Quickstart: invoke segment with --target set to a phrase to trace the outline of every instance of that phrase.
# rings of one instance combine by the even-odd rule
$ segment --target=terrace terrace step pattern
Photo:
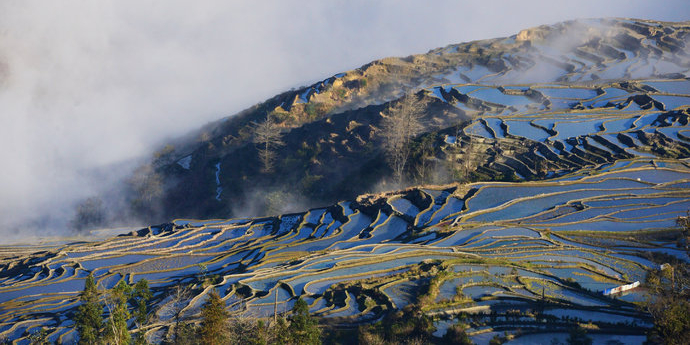
[[[476,84],[455,84],[429,87],[426,91],[430,97],[435,97],[462,110],[473,119],[462,127],[458,134],[450,136],[441,145],[447,156],[459,161],[471,160],[470,165],[477,167],[477,171],[495,179],[505,176],[519,179],[534,180],[599,164],[636,157],[690,158],[690,137],[683,133],[690,133],[690,79],[672,80],[644,80],[598,84],[574,85],[565,83],[531,84],[492,86]],[[516,98],[520,106],[516,107]]]
[[[543,314],[556,319],[573,314],[604,329],[618,322],[646,326],[649,320],[628,303],[641,300],[640,291],[610,299],[599,294],[602,290],[641,279],[659,263],[655,256],[689,259],[686,253],[662,235],[675,226],[674,219],[690,208],[689,58],[687,43],[690,27],[687,23],[665,24],[649,21],[615,19],[576,21],[526,30],[512,37],[452,45],[415,56],[384,59],[277,96],[237,116],[209,126],[211,139],[198,147],[181,148],[182,155],[169,164],[174,179],[198,187],[194,173],[207,173],[211,185],[209,199],[215,203],[232,197],[228,181],[232,159],[244,159],[241,149],[247,146],[246,126],[270,112],[283,118],[287,142],[318,143],[337,153],[332,161],[348,157],[359,162],[366,144],[374,140],[381,113],[389,103],[412,91],[428,104],[432,120],[426,130],[448,135],[441,144],[442,156],[457,161],[472,157],[475,170],[491,179],[545,180],[519,183],[491,182],[419,188],[378,196],[368,196],[300,213],[254,219],[180,220],[99,242],[23,248],[0,248],[0,337],[24,340],[41,326],[52,327],[51,341],[74,339],[71,321],[86,275],[94,273],[101,288],[112,288],[120,279],[132,283],[145,277],[155,293],[151,303],[160,320],[146,333],[154,339],[173,323],[167,312],[170,289],[181,284],[194,287],[183,315],[195,317],[211,289],[217,289],[233,314],[264,317],[273,314],[275,300],[280,313],[290,309],[299,295],[307,300],[312,311],[335,325],[377,320],[387,311],[424,300],[428,315],[490,311],[495,313],[478,319],[506,330],[544,328],[538,316],[514,318],[509,311],[533,311],[536,305],[546,306]],[[569,46],[552,45],[570,32],[579,33]],[[331,138],[323,142],[313,129],[326,127]],[[488,330],[473,324],[468,333],[478,338]],[[321,155],[325,167],[331,162]],[[183,196],[191,191],[180,187]]]
[[[645,272],[656,267],[645,253],[654,252],[689,260],[687,253],[664,241],[616,241],[616,234],[654,233],[674,227],[675,218],[690,209],[690,166],[683,160],[637,158],[603,165],[548,181],[515,183],[486,182],[435,188],[419,188],[379,196],[371,195],[325,208],[278,217],[223,220],[178,220],[164,226],[152,227],[101,242],[61,245],[28,255],[5,247],[0,276],[0,335],[17,340],[44,325],[54,329],[50,339],[68,340],[74,335],[69,318],[76,308],[85,277],[92,272],[101,288],[110,288],[123,279],[131,284],[145,277],[155,293],[151,303],[157,315],[163,315],[172,287],[191,283],[195,295],[184,310],[187,316],[195,316],[211,288],[217,289],[233,313],[261,317],[272,316],[276,296],[278,311],[289,310],[298,296],[308,299],[312,311],[338,325],[377,319],[386,311],[418,301],[425,294],[435,294],[425,309],[433,315],[449,310],[487,306],[490,310],[501,311],[494,303],[521,309],[543,299],[562,308],[582,308],[606,315],[633,309],[629,302],[641,299],[639,292],[613,299],[600,295],[601,290],[643,279]],[[441,269],[450,272],[436,291],[428,292],[430,281]],[[164,317],[147,333],[153,338],[169,327],[171,320]],[[647,323],[645,316],[629,311],[626,321]],[[606,234],[614,236],[604,244],[596,239]]]
[[[365,173],[386,167],[381,159],[380,120],[388,107],[405,95],[424,93],[420,100],[431,105],[424,110],[427,117],[425,133],[440,131],[455,143],[435,156],[435,160],[461,160],[470,137],[478,143],[470,153],[477,159],[470,164],[478,179],[490,180],[539,179],[589,166],[638,156],[687,158],[690,132],[685,121],[690,63],[687,41],[690,31],[689,23],[669,23],[618,18],[572,21],[529,29],[510,37],[455,44],[408,57],[379,59],[353,70],[334,75],[310,85],[282,93],[238,114],[208,125],[204,130],[204,140],[175,143],[174,157],[160,171],[168,188],[162,200],[171,214],[192,214],[209,217],[243,212],[236,202],[252,192],[242,186],[264,185],[251,136],[251,123],[263,121],[269,113],[282,127],[286,144],[276,152],[284,161],[266,181],[283,181],[275,189],[292,189],[296,185],[304,185],[309,198],[323,204],[329,204],[367,192],[376,181]],[[306,166],[308,174],[301,173]]]

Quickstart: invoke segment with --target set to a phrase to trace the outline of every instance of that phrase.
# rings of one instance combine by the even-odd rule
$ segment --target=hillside
[[[690,65],[687,47],[689,24],[609,19],[568,22],[525,30],[511,37],[458,44],[403,58],[385,58],[305,87],[285,92],[238,114],[205,126],[192,136],[174,142],[162,149],[148,166],[143,167],[133,179],[129,204],[145,219],[160,221],[181,216],[199,218],[275,214],[350,199],[364,193],[424,183],[447,183],[460,180],[532,180],[546,177],[545,172],[569,172],[584,166],[648,154],[659,157],[688,157],[687,143],[667,129],[657,132],[644,128],[659,118],[659,127],[687,126],[687,111],[677,107],[685,105],[686,75]],[[391,186],[391,171],[383,158],[381,122],[388,108],[410,93],[416,95],[425,117],[417,151],[411,156],[403,186]],[[251,125],[269,117],[280,125],[285,145],[277,148],[275,169],[263,174]],[[476,176],[468,176],[462,167],[476,167]],[[573,119],[589,118],[588,124],[572,125]],[[454,145],[444,141],[446,136],[459,137]],[[274,195],[274,201],[266,201],[265,195]]]
[[[129,212],[145,219],[164,219],[161,223],[102,241],[0,248],[0,337],[26,342],[31,333],[45,326],[52,341],[70,342],[76,335],[72,322],[87,275],[93,274],[100,289],[112,289],[120,280],[131,284],[146,278],[152,290],[146,337],[156,343],[171,336],[175,322],[170,310],[180,305],[172,296],[175,287],[189,287],[189,295],[180,302],[183,322],[199,323],[201,306],[215,289],[234,318],[272,318],[275,309],[284,316],[301,296],[324,329],[357,335],[358,327],[411,316],[428,318],[434,327],[428,340],[436,343],[457,322],[475,343],[487,343],[495,336],[540,344],[565,335],[575,327],[584,327],[597,342],[641,343],[655,319],[641,308],[648,295],[646,276],[659,273],[662,263],[678,267],[689,264],[687,232],[679,231],[675,222],[690,209],[690,23],[664,23],[641,20],[603,19],[567,22],[525,30],[511,37],[456,44],[409,57],[382,59],[303,88],[285,92],[236,115],[214,122],[164,148],[130,180]],[[400,186],[385,152],[386,120],[410,101],[422,118],[420,131],[415,134]],[[269,118],[277,124],[283,145],[276,145],[273,170],[263,169],[255,126]],[[622,294],[603,295],[603,291],[640,281],[644,285]]]
[[[690,164],[686,161],[655,159],[623,160],[543,182],[454,184],[442,187],[414,188],[399,192],[365,196],[326,207],[277,217],[198,221],[181,219],[101,242],[64,245],[28,255],[14,248],[3,248],[0,329],[5,337],[16,340],[42,325],[51,327],[51,338],[66,341],[75,335],[69,322],[86,275],[93,272],[101,288],[111,288],[122,279],[131,284],[145,278],[155,293],[150,305],[154,321],[146,334],[157,342],[171,331],[170,292],[176,286],[190,284],[194,290],[183,311],[184,320],[195,320],[207,293],[216,288],[234,315],[271,317],[276,299],[281,312],[290,309],[299,295],[307,301],[312,311],[327,325],[340,326],[370,322],[409,304],[417,304],[430,315],[438,315],[435,324],[440,337],[458,312],[476,313],[468,333],[481,339],[505,332],[517,334],[526,327],[543,332],[568,331],[572,321],[566,315],[594,323],[602,333],[638,336],[651,324],[649,316],[637,310],[635,303],[645,300],[644,289],[617,297],[602,296],[602,290],[637,281],[643,281],[647,272],[670,260],[689,261],[687,251],[676,247],[675,219],[690,207]],[[521,322],[500,320],[511,313],[522,316]],[[549,324],[541,324],[540,318],[551,318]],[[635,331],[627,328],[631,325],[643,326]]]

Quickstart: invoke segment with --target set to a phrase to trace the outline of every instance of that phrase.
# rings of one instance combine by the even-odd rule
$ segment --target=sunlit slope
[[[657,78],[685,78],[690,68],[690,58],[687,45],[690,32],[690,23],[669,23],[641,20],[617,19],[591,19],[565,22],[528,29],[509,37],[454,44],[424,53],[401,58],[387,58],[378,60],[354,70],[338,74],[323,81],[287,94],[276,105],[280,109],[288,111],[294,107],[301,109],[308,103],[338,104],[334,109],[359,107],[363,105],[388,101],[410,90],[443,84],[476,83],[487,85],[560,82],[573,83],[586,83],[596,80],[640,79]]]
[[[40,326],[57,327],[53,337],[71,337],[70,319],[86,275],[93,272],[101,288],[110,288],[121,279],[131,282],[146,278],[155,291],[154,304],[159,318],[149,335],[160,335],[172,321],[163,311],[171,286],[193,283],[195,297],[187,302],[186,316],[195,316],[210,289],[217,289],[236,315],[271,316],[276,293],[280,311],[290,308],[298,295],[307,299],[313,312],[336,323],[375,320],[388,310],[424,300],[425,309],[431,314],[446,310],[480,307],[496,311],[527,308],[544,294],[557,317],[562,309],[597,311],[580,314],[607,328],[614,322],[647,322],[628,302],[639,301],[642,295],[636,293],[613,299],[601,295],[602,290],[643,279],[647,270],[658,268],[655,261],[667,254],[688,261],[688,257],[667,234],[678,216],[690,209],[690,167],[686,161],[651,159],[624,160],[543,182],[505,183],[476,183],[467,185],[421,188],[376,196],[372,195],[303,213],[266,218],[198,221],[180,220],[102,242],[65,245],[45,252],[28,255],[17,248],[3,248],[5,259],[0,290],[2,334],[13,340]],[[441,271],[449,272],[435,290],[428,291],[429,281]],[[211,285],[200,283],[206,277],[213,277]]]
[[[647,80],[602,84],[595,83],[585,86],[562,83],[487,86],[476,84],[452,84],[430,88],[425,91],[443,102],[447,102],[460,109],[473,120],[453,132],[445,131],[444,152],[461,156],[460,160],[467,160],[482,173],[491,178],[502,174],[521,179],[540,179],[579,168],[634,157],[660,157],[677,158],[688,157],[690,153],[690,132],[688,110],[690,103],[690,81],[683,79],[671,80]]]
[[[638,142],[634,131],[645,125],[655,111],[670,111],[687,103],[688,88],[685,80],[690,69],[689,24],[622,19],[592,19],[566,22],[524,30],[510,37],[454,44],[422,54],[376,60],[359,68],[337,74],[311,85],[282,93],[240,113],[205,126],[191,140],[174,142],[162,159],[156,159],[148,175],[164,182],[160,197],[136,196],[134,204],[161,211],[164,219],[182,216],[213,217],[234,214],[240,216],[249,212],[238,205],[255,202],[253,192],[258,186],[270,192],[290,190],[306,199],[309,205],[332,203],[374,190],[381,179],[376,176],[389,174],[381,148],[381,114],[404,95],[424,93],[419,98],[426,118],[423,134],[455,135],[459,126],[462,133],[504,139],[495,145],[499,153],[489,151],[494,143],[479,148],[469,165],[477,167],[480,179],[500,180],[514,177],[513,171],[528,179],[543,178],[536,169],[571,171],[581,166],[621,158],[647,154],[653,147],[658,157],[687,157],[687,149],[667,148],[660,135]],[[256,145],[252,140],[252,123],[263,121],[269,116],[281,126],[286,144],[276,149],[277,160],[274,173],[261,173]],[[409,184],[452,182],[454,171],[449,171],[432,180],[419,179],[411,173],[407,177]],[[435,159],[461,165],[468,159],[454,153],[443,154],[436,151]],[[604,129],[594,120],[575,126],[570,123],[600,116],[606,120],[615,120]],[[544,144],[525,150],[520,138],[534,139]],[[535,166],[540,154],[554,163],[545,167]],[[250,210],[257,214],[271,214],[270,209],[260,205]],[[625,122],[623,113],[632,117],[646,115],[634,124]],[[473,117],[484,125],[466,128],[468,117]],[[651,83],[674,80],[661,86],[634,83],[639,79]],[[678,143],[675,133],[660,132]],[[421,160],[413,156],[412,171]],[[511,159],[499,159],[507,151]],[[569,85],[577,89],[558,90]],[[551,119],[560,123],[554,129]],[[502,125],[511,127],[506,134]],[[478,86],[492,87],[477,90]]]

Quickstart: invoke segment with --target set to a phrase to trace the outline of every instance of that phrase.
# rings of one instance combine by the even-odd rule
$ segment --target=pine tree
[[[98,293],[94,277],[91,273],[86,279],[84,289],[80,296],[80,299],[82,303],[78,308],[75,318],[75,324],[79,337],[79,344],[96,344],[100,334],[100,330],[102,319],[102,312],[103,308],[98,299]]]
[[[299,298],[294,305],[290,319],[290,324],[288,328],[292,342],[295,344],[320,344],[321,331],[318,327],[318,322],[309,313],[309,308],[306,302],[300,298]]]
[[[132,294],[135,304],[135,308],[134,316],[138,331],[137,336],[135,340],[135,344],[146,344],[143,328],[147,321],[147,302],[152,296],[146,279],[141,279],[136,283]]]
[[[111,290],[109,301],[107,305],[111,316],[104,322],[105,331],[106,340],[114,344],[129,344],[131,341],[131,336],[129,332],[127,322],[131,317],[127,303],[131,295],[132,289],[126,282],[121,281]]]
[[[288,325],[286,321],[283,317],[278,317],[277,322],[274,326],[274,335],[275,343],[279,345],[285,345],[290,343],[290,336],[288,328]]]
[[[269,344],[272,339],[270,339],[270,335],[268,325],[262,320],[258,320],[255,326],[255,339],[250,343],[256,345],[265,345]]]
[[[200,331],[201,340],[199,341],[203,344],[214,345],[219,345],[228,343],[225,329],[228,321],[229,315],[225,308],[225,301],[223,301],[217,292],[214,290],[209,293],[209,297],[208,299],[202,308],[201,313],[202,319]]]

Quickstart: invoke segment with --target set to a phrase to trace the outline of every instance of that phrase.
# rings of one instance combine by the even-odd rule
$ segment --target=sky
[[[27,234],[46,234],[61,227],[59,223],[68,217],[76,201],[105,189],[130,172],[134,160],[150,156],[152,151],[168,139],[186,133],[209,122],[230,115],[288,89],[312,83],[386,56],[406,56],[454,43],[513,35],[525,28],[578,18],[627,17],[673,21],[690,20],[690,8],[685,1],[667,0],[661,6],[655,1],[391,1],[192,1],[72,1],[0,0],[0,163],[0,235],[7,231],[7,226],[38,215],[51,214],[56,223],[43,225],[46,229],[26,229]]]

